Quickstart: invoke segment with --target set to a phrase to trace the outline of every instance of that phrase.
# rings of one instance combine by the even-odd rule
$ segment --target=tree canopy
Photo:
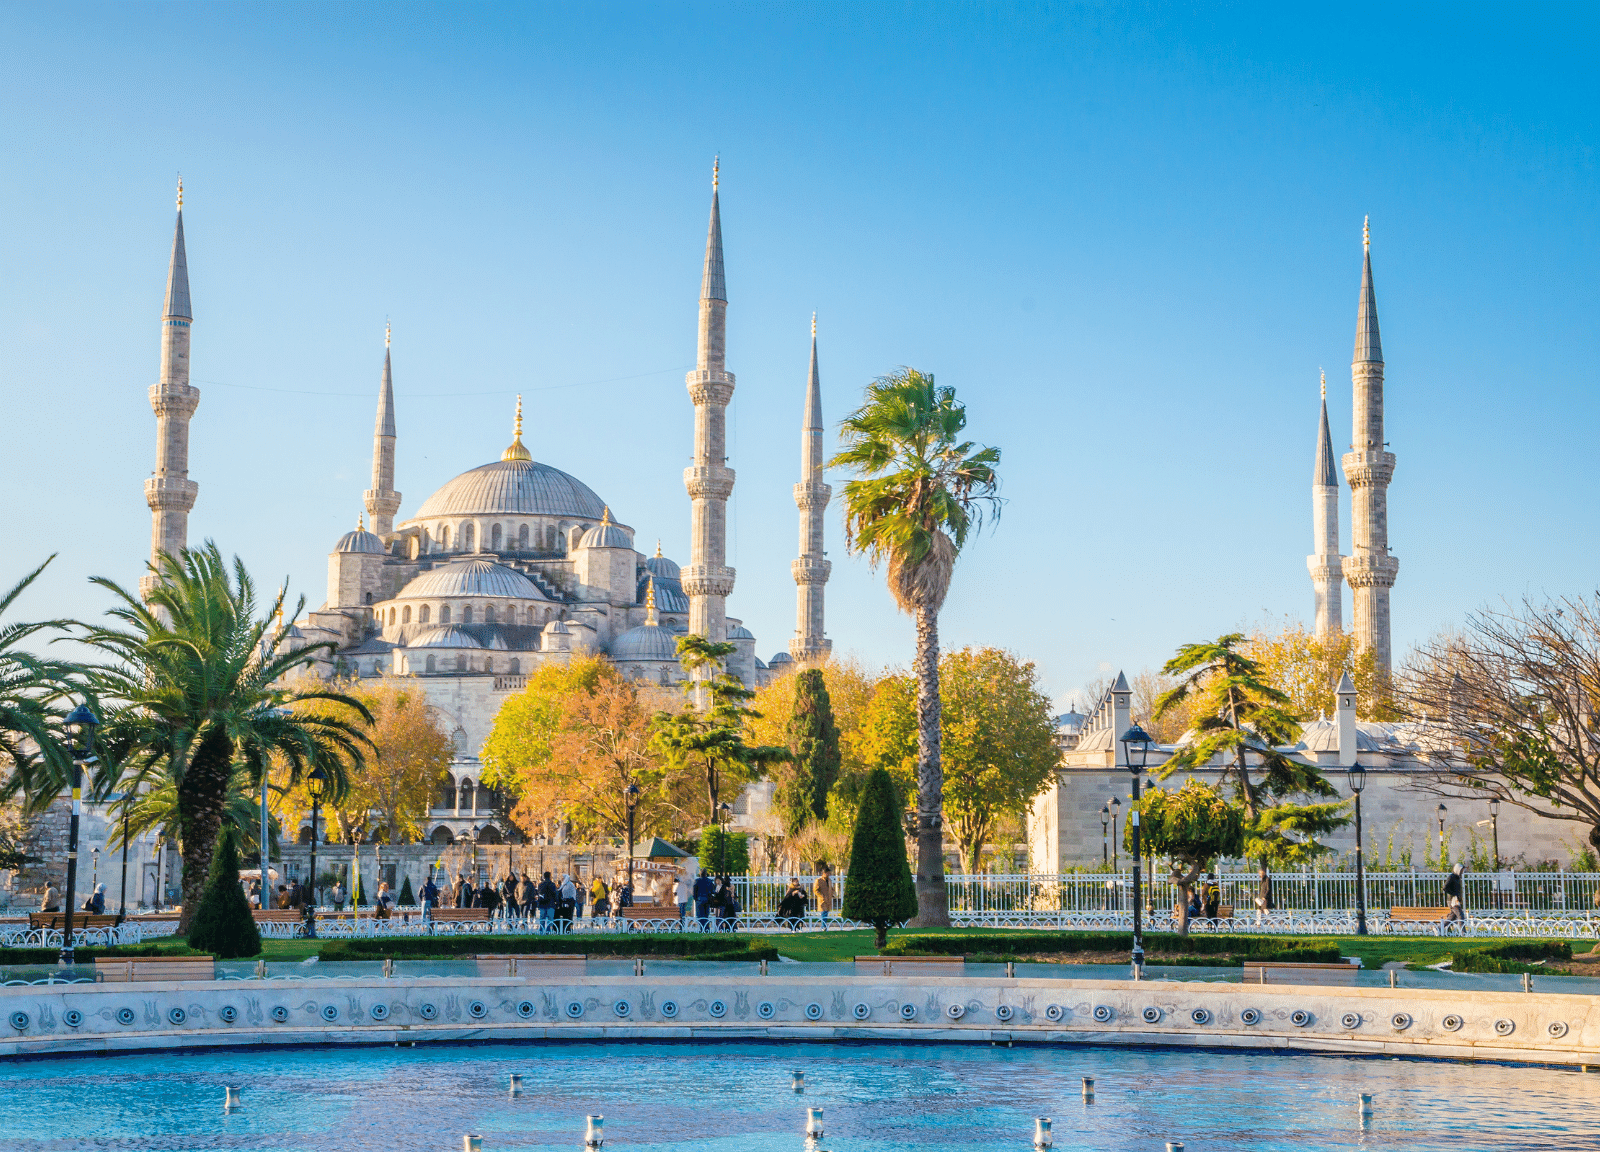
[[[1140,815],[1141,848],[1153,856],[1166,856],[1170,861],[1171,879],[1181,892],[1178,933],[1186,936],[1189,929],[1189,902],[1193,884],[1206,864],[1220,857],[1238,857],[1244,849],[1245,823],[1241,807],[1228,801],[1220,789],[1191,779],[1174,792],[1152,787],[1134,806]],[[1124,840],[1128,851],[1133,852],[1133,825],[1131,820],[1125,826]]]
[[[843,914],[846,918],[874,924],[877,948],[885,947],[887,926],[907,921],[918,913],[917,894],[908,863],[901,813],[888,772],[879,768],[870,774],[864,786],[860,812],[851,842],[850,861],[844,891]]]

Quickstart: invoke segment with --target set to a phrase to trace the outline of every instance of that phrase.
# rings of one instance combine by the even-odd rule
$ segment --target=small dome
[[[659,579],[680,580],[681,572],[679,565],[661,554],[658,542],[656,555],[645,559],[645,566],[651,575]]]
[[[627,532],[611,521],[608,507],[604,510],[601,523],[590,528],[582,535],[578,547],[583,548],[632,548],[632,541]]]
[[[365,530],[364,516],[359,516],[357,528],[341,537],[335,547],[335,551],[341,553],[385,554],[386,550],[380,537]]]
[[[612,642],[610,654],[613,661],[643,660],[654,661],[675,661],[677,657],[677,634],[663,626],[647,624],[625,631]]]
[[[1069,708],[1068,712],[1056,716],[1056,727],[1060,730],[1064,730],[1068,732],[1076,732],[1081,730],[1088,717],[1073,708]]]
[[[474,559],[456,561],[418,575],[400,592],[396,599],[444,598],[470,596],[545,601],[549,598],[526,576],[512,568],[488,560]]]
[[[755,638],[752,632],[740,624],[727,628],[726,638],[729,640],[754,640]]]
[[[792,663],[790,655],[785,651],[779,651],[769,662],[769,667],[775,667]]]
[[[544,626],[543,631],[546,634],[570,634],[570,630],[564,622],[558,619],[551,621]]]
[[[430,629],[413,638],[408,644],[408,648],[453,648],[478,649],[484,647],[480,642],[460,629],[449,626],[443,626]]]

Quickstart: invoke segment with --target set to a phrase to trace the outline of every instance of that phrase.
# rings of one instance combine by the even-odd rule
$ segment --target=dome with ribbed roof
[[[726,639],[731,640],[754,640],[755,637],[751,631],[741,624],[729,626],[726,633]]]
[[[677,634],[668,628],[655,624],[646,624],[623,632],[612,643],[609,654],[614,661],[646,660],[653,661],[677,661]]]
[[[493,462],[463,473],[446,483],[425,501],[411,519],[418,520],[474,515],[527,515],[599,520],[605,512],[605,502],[587,485],[552,466],[529,460],[512,459]]]
[[[434,599],[473,596],[544,601],[549,599],[535,583],[522,573],[504,565],[481,559],[471,559],[452,562],[418,575],[399,593],[396,599]]]
[[[426,648],[431,647],[446,648],[478,649],[484,647],[478,640],[460,629],[449,626],[442,626],[433,628],[419,634],[406,645],[410,648]]]
[[[681,578],[681,571],[679,565],[662,554],[659,540],[655,555],[645,560],[645,566],[649,573],[660,580],[664,579],[676,581]]]
[[[365,530],[364,514],[358,517],[357,528],[341,537],[335,547],[337,553],[386,554],[386,550],[380,537]]]
[[[632,548],[632,540],[628,533],[611,521],[608,507],[603,510],[601,523],[587,530],[581,538],[579,544],[579,548]]]

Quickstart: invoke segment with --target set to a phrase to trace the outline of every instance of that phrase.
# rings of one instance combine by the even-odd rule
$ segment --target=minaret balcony
[[[1341,461],[1347,482],[1352,489],[1371,486],[1387,486],[1391,481],[1396,463],[1396,455],[1386,451],[1344,453]]]
[[[825,508],[831,499],[832,489],[830,485],[823,483],[802,482],[794,485],[794,499],[800,509],[809,511],[814,508]]]
[[[733,469],[718,465],[709,466],[690,466],[684,470],[684,485],[692,499],[700,499],[707,498],[725,500],[730,496],[735,484],[735,473]]]
[[[797,584],[821,584],[828,580],[831,570],[831,561],[813,557],[800,557],[791,562],[792,575]]]
[[[1399,565],[1399,560],[1395,556],[1360,553],[1343,558],[1342,569],[1345,581],[1353,588],[1372,587],[1390,587],[1395,583]]]
[[[705,596],[728,596],[732,591],[735,583],[736,569],[726,566],[688,565],[680,569],[681,584],[686,594],[692,597]]]
[[[150,386],[148,393],[150,405],[158,417],[176,416],[186,419],[191,417],[197,408],[200,398],[200,390],[185,384],[179,384],[168,381]]]
[[[186,512],[192,509],[196,501],[199,486],[197,482],[181,477],[149,477],[144,482],[145,495],[148,507],[153,511],[168,510],[180,510]]]
[[[735,388],[735,379],[733,374],[722,371],[696,369],[686,374],[686,384],[693,403],[698,407],[706,405],[724,407],[728,406]]]

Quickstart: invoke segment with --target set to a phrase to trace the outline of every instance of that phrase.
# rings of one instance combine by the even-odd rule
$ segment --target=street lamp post
[[[1124,763],[1132,775],[1132,797],[1133,805],[1130,816],[1132,822],[1133,942],[1131,959],[1134,979],[1141,980],[1145,957],[1142,945],[1140,844],[1139,781],[1147,759],[1152,740],[1139,724],[1135,723],[1120,736]]]
[[[71,755],[72,761],[71,802],[63,940],[58,959],[61,966],[71,966],[74,962],[73,931],[73,916],[76,893],[76,871],[81,804],[82,767],[93,760],[91,752],[94,731],[99,722],[93,712],[81,702],[66,718],[65,727],[72,739]]]
[[[1366,769],[1358,764],[1352,764],[1347,771],[1347,779],[1354,799],[1356,832],[1357,935],[1368,935],[1366,912],[1366,896],[1364,884],[1364,867],[1361,794],[1366,782]]]
[[[304,915],[307,939],[316,939],[316,855],[320,801],[325,792],[329,777],[320,765],[315,765],[307,776],[306,788],[312,800],[311,821],[309,898],[305,905]],[[263,890],[265,893],[265,873],[263,869]]]
[[[1103,867],[1109,863],[1109,835],[1108,831],[1110,815],[1109,807],[1103,804],[1100,814],[1103,836]]]
[[[719,874],[726,874],[727,869],[726,860],[726,851],[728,835],[727,827],[731,813],[731,805],[726,802],[720,802],[717,807],[718,822],[721,834],[719,838],[718,852]]]
[[[1117,836],[1112,837],[1112,865],[1114,871],[1119,869],[1120,813],[1120,797],[1113,796],[1110,801],[1110,805],[1112,812],[1112,827],[1119,827],[1119,832]]]
[[[1501,906],[1500,880],[1498,874],[1500,870],[1500,859],[1498,847],[1498,833],[1497,824],[1500,801],[1498,796],[1493,796],[1489,801],[1490,818],[1492,837],[1492,846],[1494,865],[1494,870],[1497,874],[1495,880],[1495,907]]]
[[[98,859],[100,852],[100,847],[97,846],[91,849],[92,857],[92,868],[91,891],[98,887]]]
[[[128,839],[129,808],[127,803],[131,797],[125,797],[124,806],[122,837],[122,857],[121,884],[119,900],[118,925],[121,925],[126,916],[126,898],[127,876],[129,846]]]
[[[628,850],[627,886],[631,893],[633,885],[633,863],[635,852],[635,821],[636,807],[641,790],[636,783],[630,783],[624,791],[627,820]]]
[[[1444,829],[1447,812],[1446,806],[1441,802],[1436,809],[1436,814],[1439,827],[1439,857],[1441,870],[1445,869],[1447,863],[1445,853]]]

